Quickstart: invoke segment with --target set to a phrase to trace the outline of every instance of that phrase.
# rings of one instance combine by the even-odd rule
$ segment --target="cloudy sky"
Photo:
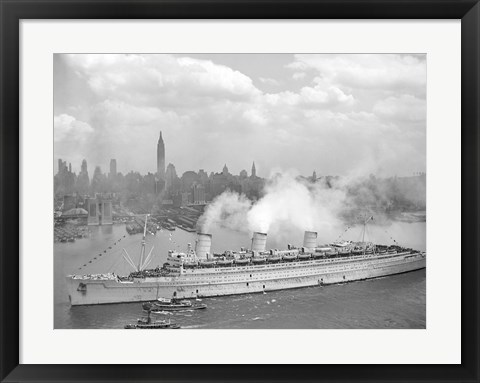
[[[380,176],[407,175],[426,169],[426,59],[425,55],[265,54],[153,55],[54,55],[54,161],[60,158],[72,163],[72,169],[78,173],[82,158],[87,159],[90,174],[98,164],[107,172],[110,158],[116,158],[118,170],[124,173],[133,170],[143,173],[156,171],[156,143],[161,129],[166,145],[166,162],[175,164],[179,175],[188,170],[221,171],[225,162],[232,173],[237,174],[244,168],[249,171],[254,160],[260,176],[268,176],[271,171],[283,169],[310,175],[315,169],[318,175],[376,174]]]

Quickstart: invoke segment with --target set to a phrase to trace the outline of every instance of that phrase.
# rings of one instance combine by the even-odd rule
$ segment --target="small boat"
[[[181,327],[175,323],[171,323],[170,320],[166,321],[167,320],[162,320],[152,321],[150,317],[150,313],[149,312],[147,318],[142,318],[137,320],[137,323],[133,324],[128,324],[123,327],[126,329],[178,329]]]
[[[272,255],[267,258],[267,261],[272,263],[281,261],[282,257],[279,255]]]
[[[329,250],[331,251],[327,251],[326,253],[327,257],[328,255],[329,257],[338,255],[338,252],[337,251]]]
[[[186,268],[193,268],[197,266],[198,264],[198,262],[194,261],[186,261],[183,263],[183,267]]]
[[[212,259],[206,259],[204,260],[200,260],[199,262],[199,266],[206,267],[214,267],[216,263],[216,261]]]
[[[286,254],[282,256],[283,260],[290,261],[297,259],[297,254]]]
[[[234,260],[230,258],[231,259],[225,258],[223,259],[221,259],[217,260],[217,264],[221,266],[228,266],[232,265]]]
[[[264,263],[265,262],[267,258],[265,257],[252,257],[252,262],[257,264],[262,263]]]
[[[249,263],[250,261],[250,259],[248,258],[237,258],[239,259],[235,259],[235,264],[240,265],[245,265]]]
[[[192,302],[188,300],[181,300],[173,298],[172,299],[164,298],[159,298],[154,302],[147,302],[142,305],[143,309],[149,312],[171,311],[196,310],[201,309],[205,309],[208,307],[204,304],[192,304]]]
[[[308,253],[301,253],[297,255],[300,260],[306,260],[311,258],[312,254]]]

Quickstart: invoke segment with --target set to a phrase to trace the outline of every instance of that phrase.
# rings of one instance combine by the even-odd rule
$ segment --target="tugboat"
[[[170,299],[166,298],[159,298],[154,302],[147,302],[142,305],[142,308],[146,311],[155,313],[162,311],[177,311],[194,310],[205,309],[208,307],[204,304],[193,304],[188,300],[181,300],[174,298]]]
[[[133,324],[128,324],[123,327],[126,329],[178,329],[181,327],[175,323],[171,323],[169,319],[168,321],[165,320],[159,320],[152,322],[149,311],[147,318],[141,318],[137,320],[137,323]]]

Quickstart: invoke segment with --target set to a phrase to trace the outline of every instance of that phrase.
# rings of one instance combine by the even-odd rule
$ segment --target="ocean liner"
[[[426,267],[426,253],[396,245],[391,246],[374,244],[363,240],[358,242],[342,241],[320,246],[317,245],[317,232],[305,231],[303,246],[297,247],[289,244],[285,250],[266,249],[267,233],[254,232],[250,249],[242,248],[239,252],[226,251],[220,255],[211,253],[212,235],[199,232],[194,249],[190,244],[186,252],[169,251],[166,263],[155,268],[147,268],[151,262],[153,247],[145,257],[145,239],[147,224],[146,219],[139,262],[136,266],[125,250],[123,256],[135,271],[126,276],[120,276],[113,273],[104,274],[70,275],[66,276],[70,305],[85,305],[149,301],[164,297],[183,299],[263,292],[278,290],[356,281],[418,270]],[[372,217],[364,221],[364,230],[367,223]]]

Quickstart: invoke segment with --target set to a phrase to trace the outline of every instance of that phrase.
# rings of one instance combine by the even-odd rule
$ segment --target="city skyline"
[[[80,175],[84,170],[88,171],[89,167],[91,171],[98,167],[104,175],[112,174],[112,161],[115,165],[114,166],[115,169],[114,174],[121,174],[125,175],[131,173],[138,173],[143,176],[148,174],[157,175],[159,171],[143,173],[135,169],[131,169],[125,172],[117,171],[116,165],[117,163],[115,158],[109,159],[110,169],[106,171],[104,166],[96,164],[90,164],[86,158],[82,159],[80,169],[76,169],[74,165],[60,158],[55,161],[55,173],[58,173],[65,165],[73,173]],[[226,166],[230,174],[235,175],[240,175],[244,171],[248,172],[249,167],[247,166],[236,173],[230,170],[227,163],[225,163],[218,169],[213,170],[200,168],[198,169],[192,168],[179,173],[181,177],[185,173],[193,171],[197,173],[201,171],[204,171],[208,173],[218,174],[222,173],[222,169]],[[253,161],[250,167],[252,175],[256,176],[256,168],[255,161]],[[175,164],[170,162],[166,167],[168,171],[168,165],[172,165],[177,171]],[[315,168],[312,172],[316,174]],[[58,164],[62,161],[62,165]]]
[[[213,172],[207,173],[203,168],[198,171],[188,170],[179,177],[174,164],[169,163],[165,170],[165,159],[166,147],[161,130],[157,144],[156,172],[143,175],[137,172],[129,172],[124,175],[117,171],[117,159],[110,159],[110,173],[103,173],[100,167],[96,165],[90,181],[87,161],[83,158],[80,172],[77,176],[72,169],[72,164],[58,158],[58,170],[54,177],[54,192],[57,197],[62,196],[71,202],[62,206],[72,206],[72,195],[93,195],[117,192],[123,193],[130,192],[130,197],[138,198],[141,194],[152,202],[156,201],[162,205],[171,205],[184,206],[190,203],[201,206],[226,191],[241,193],[250,198],[258,198],[261,194],[266,180],[257,176],[255,162],[252,163],[250,177],[245,169],[237,175],[231,174],[225,163],[221,172]],[[77,200],[73,205],[81,204]],[[93,209],[95,215],[97,210]],[[315,181],[315,171],[313,179]]]
[[[175,164],[169,162],[167,167],[166,164],[165,153],[166,153],[164,140],[163,139],[162,132],[161,130],[157,144],[157,172],[149,172],[143,175],[153,174],[162,180],[167,181],[168,169],[172,166],[176,176],[177,176]],[[136,170],[132,169],[124,173],[121,172],[117,172],[117,163],[116,158],[110,158],[109,172],[103,173],[102,166],[97,164],[93,165],[94,169],[99,168],[103,174],[116,176],[119,173],[123,174],[136,173],[143,174]],[[76,174],[76,168],[70,163],[68,163],[61,158],[57,159],[57,173],[61,172],[63,168],[68,168],[70,172]],[[231,174],[241,176],[243,172],[248,176],[248,172],[245,168],[239,171],[238,174],[231,172],[228,168],[227,163],[225,163],[221,171],[207,170],[206,174],[219,174],[226,171]],[[82,159],[81,170],[78,174],[80,175],[83,173],[88,174],[88,162],[86,158]],[[251,177],[257,177],[255,161],[253,159],[251,169]],[[205,172],[205,169],[198,169],[198,172],[194,168],[183,171],[181,175],[192,171],[196,173]],[[316,177],[316,170],[313,170],[314,179]]]
[[[165,144],[163,140],[162,132],[160,130],[160,136],[157,145],[156,171],[148,171],[147,173],[143,173],[136,169],[130,169],[123,172],[121,171],[117,171],[117,162],[116,158],[105,159],[109,163],[108,167],[104,164],[91,164],[87,158],[82,158],[80,167],[76,167],[74,163],[66,161],[62,158],[55,158],[56,172],[58,173],[63,166],[67,166],[73,173],[78,174],[82,173],[89,166],[93,169],[98,167],[101,169],[102,173],[106,175],[112,172],[112,168],[115,169],[114,173],[120,173],[124,175],[131,173],[138,173],[142,175],[152,174],[157,175],[164,174],[159,178],[164,178],[166,173],[165,169],[169,167],[166,165],[173,165],[177,171],[177,168],[174,163],[166,161],[165,154]],[[227,162],[223,166],[218,166],[218,170],[198,168],[200,169],[190,168],[178,173],[181,175],[186,172],[192,171],[196,172],[205,171],[209,174],[212,173],[221,173],[224,166],[228,166]],[[248,165],[237,172],[231,170],[231,174],[235,175],[239,175],[244,171],[248,171]],[[255,160],[252,160],[252,173],[255,177],[257,172],[256,169]],[[311,171],[316,174],[316,168]],[[158,171],[163,167],[163,172]],[[298,175],[306,176],[306,174],[300,174]],[[65,165],[60,165],[60,161]],[[264,178],[269,177],[266,174]],[[109,167],[109,171],[105,170]]]
[[[119,172],[137,171],[142,174],[155,173],[155,145],[160,129],[169,146],[164,164],[173,163],[180,174],[194,167],[218,172],[226,162],[232,173],[239,174],[254,159],[259,173],[267,178],[274,169],[293,170],[301,174],[310,174],[314,169],[320,174],[348,175],[373,173],[382,176],[406,175],[425,170],[426,106],[426,66],[425,55],[212,55],[54,55],[55,161],[60,158],[72,163],[72,168],[77,172],[82,159],[106,169],[111,158],[117,158]]]

